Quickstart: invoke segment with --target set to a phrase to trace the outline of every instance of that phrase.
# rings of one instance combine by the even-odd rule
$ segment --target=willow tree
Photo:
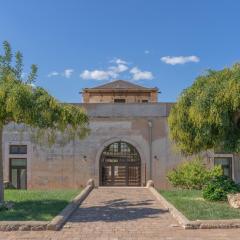
[[[197,153],[209,149],[220,149],[227,152],[231,152],[240,153],[240,68],[240,64],[235,64],[230,68],[226,68],[219,71],[208,70],[204,75],[198,77],[193,84],[193,85],[183,91],[176,104],[172,109],[168,120],[170,129],[170,135],[173,140],[181,151],[187,154]]]
[[[46,141],[52,144],[59,134],[69,141],[85,137],[88,132],[88,118],[84,111],[80,107],[66,104],[62,104],[59,102],[46,91],[42,88],[34,86],[33,82],[35,81],[37,74],[37,65],[31,65],[31,70],[26,80],[23,79],[22,74],[23,67],[22,56],[21,52],[16,52],[14,62],[12,61],[13,57],[10,45],[8,42],[4,42],[3,47],[4,53],[0,57],[0,203],[4,201],[3,167],[2,139],[4,126],[12,122],[19,124],[24,124],[31,129],[40,136]]]

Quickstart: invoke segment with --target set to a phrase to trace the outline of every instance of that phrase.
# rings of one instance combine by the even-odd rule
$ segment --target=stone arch
[[[133,140],[128,137],[122,136],[124,137],[114,137],[104,142],[98,150],[96,155],[95,164],[96,173],[99,173],[96,175],[96,179],[99,186],[100,182],[99,180],[100,178],[100,159],[103,152],[106,147],[116,142],[122,141],[120,142],[125,142],[131,145],[136,149],[139,154],[141,161],[141,169],[140,167],[141,175],[141,185],[143,184],[145,180],[144,179],[146,178],[144,169],[142,168],[146,167],[146,156],[143,150],[143,148],[140,144]]]

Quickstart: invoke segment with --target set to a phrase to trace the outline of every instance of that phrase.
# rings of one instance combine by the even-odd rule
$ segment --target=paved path
[[[64,228],[76,229],[82,229],[82,234],[87,237],[90,232],[94,232],[97,236],[109,237],[114,236],[118,238],[125,237],[141,237],[147,234],[154,235],[157,237],[160,232],[159,225],[163,228],[169,228],[171,224],[177,224],[172,218],[166,209],[163,208],[147,188],[99,188],[92,192],[87,200],[72,216]]]
[[[185,230],[179,227],[177,223],[165,209],[160,204],[150,192],[147,188],[100,188],[94,189],[85,201],[70,218],[62,230],[57,232],[48,231],[42,232],[0,232],[0,240],[16,239],[37,240],[85,240],[148,240],[201,240],[240,240],[240,229],[216,230]]]

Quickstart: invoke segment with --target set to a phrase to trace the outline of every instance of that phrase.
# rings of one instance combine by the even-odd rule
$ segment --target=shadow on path
[[[82,206],[70,217],[69,222],[96,222],[100,221],[107,222],[128,221],[145,218],[155,218],[160,216],[158,215],[164,214],[168,212],[168,210],[158,208],[153,206],[153,200],[133,201],[130,202],[124,199],[116,199],[114,200],[101,202],[99,205],[91,207]]]

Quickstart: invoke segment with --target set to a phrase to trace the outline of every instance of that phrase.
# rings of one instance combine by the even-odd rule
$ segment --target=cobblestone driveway
[[[198,240],[202,239],[207,240],[225,240],[229,239],[234,240],[240,239],[240,229],[218,230],[183,230],[171,216],[160,204],[150,192],[147,188],[100,188],[94,189],[82,205],[71,217],[62,230],[57,232],[46,231],[44,232],[0,232],[0,239],[24,239],[28,240],[32,239],[45,240],[75,240],[79,239],[88,240],[128,240],[133,239],[142,240],[146,239],[155,240],[159,239],[170,240]]]

